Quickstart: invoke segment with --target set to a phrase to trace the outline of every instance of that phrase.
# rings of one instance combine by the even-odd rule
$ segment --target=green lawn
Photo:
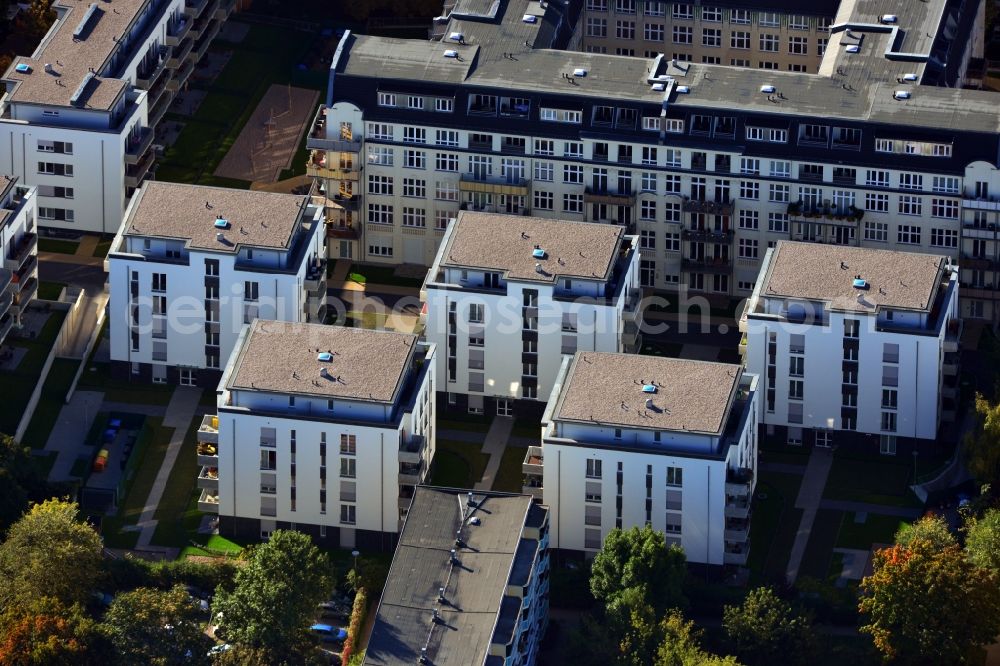
[[[836,543],[843,516],[843,512],[835,510],[818,509],[808,540],[799,571],[799,576],[808,576],[822,580],[826,578],[831,567],[832,550]]]
[[[483,453],[481,444],[437,438],[433,472],[430,480],[431,485],[459,488],[471,488],[482,479],[488,459],[488,455]]]
[[[37,293],[37,298],[41,300],[57,301],[61,293],[61,291],[66,285],[65,283],[55,282],[40,281]]]
[[[78,384],[78,389],[102,391],[105,393],[105,400],[130,404],[159,405],[167,405],[170,400],[174,387],[170,385],[122,381],[110,377],[110,363],[96,363],[90,362],[84,371]]]
[[[920,507],[923,505],[909,489],[914,479],[913,459],[909,456],[867,456],[843,454],[838,453],[834,457],[834,461],[829,474],[823,497],[827,499],[845,500],[904,507]]]
[[[92,254],[93,257],[98,258],[104,258],[108,255],[114,237],[109,237],[98,242]]]
[[[522,493],[523,481],[522,465],[527,451],[527,447],[508,446],[504,450],[496,477],[493,483],[492,489],[498,491]]]
[[[196,535],[190,539],[199,545],[187,545],[180,551],[178,559],[183,559],[189,556],[234,556],[239,554],[248,544],[241,544],[218,535]]]
[[[682,345],[678,343],[660,342],[644,342],[639,354],[646,355],[668,357],[674,358],[679,357],[682,349]]]
[[[199,468],[197,464],[197,431],[201,422],[201,417],[194,417],[185,435],[184,442],[170,474],[166,488],[155,513],[158,522],[152,541],[154,545],[181,547],[186,546],[191,538],[195,535],[203,514],[197,510],[197,501],[201,491],[196,486]]]
[[[526,438],[534,440],[540,440],[541,434],[541,425],[540,421],[525,419],[517,419],[514,424],[511,434],[512,436]]]
[[[16,369],[3,373],[3,382],[0,382],[0,404],[4,406],[0,411],[0,431],[11,435],[15,432],[33,390],[38,381],[43,367],[65,318],[65,311],[52,311],[39,334],[34,340],[8,337],[4,344],[27,349],[27,352]]]
[[[450,412],[448,419],[437,418],[437,427],[439,432],[443,430],[453,430],[467,432],[473,432],[485,434],[488,430],[491,423],[484,418],[478,416],[476,420],[463,420],[454,419]]]
[[[864,523],[855,523],[855,512],[845,512],[836,543],[836,547],[856,549],[870,549],[873,544],[880,543],[893,543],[896,532],[908,522],[898,517],[878,514],[868,513]]]
[[[352,264],[351,271],[348,275],[348,280],[361,284],[381,284],[405,287],[420,287],[423,283],[423,278],[397,277],[393,266],[387,266],[368,264]]]
[[[141,454],[141,460],[137,461],[136,474],[129,484],[127,493],[119,508],[119,516],[127,523],[134,524],[144,509],[152,486],[163,462],[173,432],[172,428],[163,427],[161,417],[147,417],[145,429],[139,437],[149,437],[148,443],[136,442],[134,455]]]
[[[350,311],[346,313],[346,320],[343,326],[361,328],[372,330],[384,328],[389,315],[388,314],[371,311]]]
[[[79,367],[79,361],[72,359],[55,358],[51,367],[34,413],[22,439],[22,443],[37,449],[44,448],[58,418],[73,379]]]
[[[783,582],[792,544],[799,526],[802,511],[793,507],[803,478],[798,475],[761,471],[755,493],[750,531],[751,546],[748,561],[752,585],[767,582]]]
[[[80,244],[76,241],[62,239],[44,238],[39,238],[37,245],[39,252],[47,252],[65,254],[71,255],[75,254]]]
[[[193,117],[179,116],[168,112],[167,117],[185,124],[175,143],[167,149],[157,168],[157,179],[231,187],[248,188],[250,183],[215,177],[213,173],[271,84],[285,84],[294,81],[295,85],[311,85],[295,78],[295,68],[311,45],[314,37],[305,37],[303,33],[278,26],[253,24],[244,40],[239,44],[224,43],[219,40],[209,49],[216,51],[223,48],[232,51],[232,56],[213,84]],[[315,88],[321,91],[326,84],[317,82]],[[192,86],[197,88],[203,84],[193,80]]]

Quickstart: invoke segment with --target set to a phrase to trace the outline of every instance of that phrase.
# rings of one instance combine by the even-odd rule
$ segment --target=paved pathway
[[[84,290],[74,287],[69,287],[66,291],[67,298],[72,302],[76,299],[80,291],[84,291],[83,298],[80,305],[80,309],[71,334],[57,351],[57,356],[67,358],[82,359],[86,353],[92,337],[99,333],[98,320],[109,299],[109,293],[103,290],[91,289]]]
[[[69,403],[64,405],[46,443],[44,451],[56,451],[56,459],[49,473],[48,481],[57,482],[70,480],[73,464],[82,452],[84,441],[102,404],[103,392],[77,391]]]
[[[786,573],[786,578],[789,583],[794,583],[797,577],[817,512],[821,504],[823,491],[833,460],[831,449],[814,446],[803,477],[795,507],[803,510],[802,516],[795,541],[792,548]]]
[[[474,490],[491,490],[500,465],[501,459],[515,420],[511,417],[495,416],[486,435],[482,450],[490,456],[481,481],[474,486]]]
[[[184,438],[197,409],[201,394],[199,389],[191,387],[177,387],[174,391],[163,419],[163,427],[174,428],[163,462],[157,475],[137,524],[141,530],[137,543],[138,548],[148,547],[154,534],[157,522],[154,517],[156,509],[162,496],[172,469],[184,442]]]

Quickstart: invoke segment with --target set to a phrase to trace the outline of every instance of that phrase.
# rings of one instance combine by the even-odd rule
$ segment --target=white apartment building
[[[641,293],[638,275],[639,254],[636,237],[626,235],[624,227],[519,216],[462,211],[448,229],[421,291],[426,307],[426,339],[438,345],[438,390],[447,394],[448,405],[478,413],[512,414],[515,407],[540,411],[551,390],[563,358],[581,350],[617,352],[638,350],[640,343],[639,326]]]
[[[322,205],[313,203],[311,196],[272,193],[149,181],[133,196],[104,266],[109,274],[110,302],[109,328],[113,374],[121,378],[213,387],[234,348],[242,326],[258,318],[297,322],[323,322],[326,315],[326,252]]]
[[[538,647],[547,627],[549,581],[548,510],[527,496],[418,486],[381,597],[363,663],[367,666],[411,666],[418,663],[439,666],[534,666],[538,661]]]
[[[470,16],[470,3],[456,5],[439,40],[402,40],[345,34],[331,66],[327,104],[316,117],[313,162],[327,165],[321,179],[334,201],[330,219],[343,221],[344,240],[330,251],[367,262],[430,264],[449,220],[464,209],[626,225],[641,243],[641,285],[661,290],[687,289],[728,301],[751,295],[765,250],[782,239],[949,254],[961,248],[995,262],[994,243],[972,247],[983,236],[970,209],[978,184],[995,171],[1000,145],[994,93],[964,89],[969,59],[982,56],[982,4],[938,1],[877,4],[848,1],[801,7],[792,3],[611,1],[584,4],[583,17],[635,23],[687,24],[697,31],[749,32],[754,46],[766,32],[780,47],[779,69],[730,66],[720,46],[718,65],[672,58],[679,45],[644,46],[636,37],[635,57],[561,50],[573,42],[563,32],[575,6],[514,0],[498,4],[494,17]],[[969,316],[994,317],[996,276],[988,266],[962,276],[980,288],[963,308]],[[806,72],[792,71],[793,60],[806,63]],[[802,43],[809,56],[786,51]],[[773,62],[762,52],[745,57]]]
[[[946,256],[786,242],[782,242],[766,253],[757,287],[749,301],[739,327],[745,332],[747,370],[761,376],[761,420],[770,435],[785,436],[790,444],[813,443],[820,446],[856,444],[873,451],[876,443],[883,454],[894,454],[901,443],[932,445],[943,421],[953,419],[957,394],[959,318],[958,303],[958,270]]]
[[[749,550],[750,501],[756,484],[759,407],[758,377],[737,365],[669,358],[581,351],[564,360],[542,422],[542,447],[529,447],[524,461],[525,489],[550,508],[553,548],[594,555],[611,529],[648,525],[665,533],[668,542],[682,546],[689,562],[711,565],[745,565]]]
[[[275,529],[295,529],[309,533],[322,546],[384,551],[393,549],[416,486],[424,481],[435,452],[434,405],[434,346],[420,343],[414,335],[322,325],[256,320],[244,329],[220,382],[216,416],[206,416],[198,433],[200,470],[198,483],[204,490],[198,507],[220,516],[220,533],[250,539],[265,538]]]
[[[43,226],[112,234],[118,229],[129,198],[147,176],[154,161],[153,130],[232,10],[236,0],[57,0],[52,5],[58,17],[31,57],[16,57],[0,83],[0,168],[38,189],[39,222]]]
[[[4,263],[0,271],[0,343],[4,340],[12,328],[21,326],[21,315],[35,297],[38,288],[37,231],[37,200],[35,188],[20,185],[17,178],[0,175],[0,249]]]

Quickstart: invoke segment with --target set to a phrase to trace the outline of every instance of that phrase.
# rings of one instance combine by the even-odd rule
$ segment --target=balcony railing
[[[197,480],[197,487],[209,490],[218,491],[218,468],[213,466],[203,466],[200,470]]]
[[[26,280],[18,293],[14,297],[14,302],[12,306],[12,310],[13,314],[18,315],[22,314],[37,292],[38,286],[38,279],[33,276]]]
[[[194,68],[194,63],[188,60],[178,69],[177,69],[173,77],[166,84],[167,90],[174,92],[178,92],[190,76]]]
[[[185,4],[184,13],[193,19],[200,17],[203,11],[208,4],[208,0],[186,0]]]
[[[151,153],[147,152],[144,157],[140,158],[135,164],[131,164],[127,166],[124,177],[124,183],[126,187],[138,188],[148,173],[155,160],[155,156]]]
[[[149,90],[155,85],[164,74],[166,67],[165,54],[161,54],[155,62],[144,70],[136,73],[136,86],[144,90]]]
[[[460,175],[459,191],[476,192],[506,195],[526,196],[528,191],[528,180],[521,178],[502,176],[493,176],[474,173],[464,173]]]
[[[422,463],[416,464],[401,463],[398,476],[398,483],[401,485],[416,485],[422,482],[424,468]]]
[[[166,67],[172,70],[180,68],[186,61],[194,46],[194,39],[186,39],[177,46],[172,48],[166,60]],[[189,26],[188,31],[191,31]]]
[[[308,176],[328,179],[357,182],[360,178],[361,163],[354,159],[340,157],[340,153],[316,149],[311,152],[307,160],[306,169]]]
[[[219,510],[218,490],[203,489],[198,501],[198,510],[204,513],[212,513],[217,514]]]
[[[724,565],[745,566],[748,560],[749,546],[746,546],[739,550],[724,550]]]
[[[199,442],[197,446],[197,464],[200,466],[207,466],[218,467],[219,463],[218,448],[216,444],[204,442]]]
[[[20,240],[10,251],[4,262],[4,268],[10,271],[18,271],[33,252],[37,244],[37,234],[32,232],[23,235]]]
[[[723,243],[731,243],[734,237],[734,231],[730,229],[714,230],[716,229],[691,229],[683,228],[681,234],[683,239],[697,241]]]
[[[799,202],[788,203],[787,212],[791,218],[802,218],[819,223],[825,221],[850,222],[856,224],[864,217],[865,211],[852,205],[847,207],[835,207],[827,205],[812,205]]]
[[[733,200],[704,200],[693,198],[687,198],[683,201],[682,210],[685,212],[710,214],[713,215],[732,215],[734,207]]]
[[[164,42],[165,46],[176,46],[189,34],[193,21],[185,16],[183,16],[172,22],[168,27]]]
[[[703,258],[699,259],[693,258],[682,258],[682,269],[697,272],[703,272],[717,274],[732,274],[733,267],[730,259],[725,257],[717,258]]]
[[[152,144],[154,137],[154,133],[151,128],[146,127],[142,129],[137,137],[128,141],[125,148],[125,162],[129,165],[134,165],[138,163],[141,158]]]
[[[197,433],[197,441],[203,443],[214,444],[218,444],[218,417],[211,415],[205,415]]]
[[[522,464],[522,473],[526,476],[536,476],[540,478],[543,473],[543,464],[544,460],[542,447],[538,446],[529,446]]]
[[[399,462],[417,466],[421,463],[425,442],[425,438],[422,436],[411,435],[400,442],[399,455]]]
[[[4,340],[11,330],[13,326],[14,320],[10,313],[0,316],[0,343]]]
[[[584,193],[584,201],[587,203],[594,203],[619,206],[618,205],[630,206],[635,204],[637,194],[635,191],[619,192],[603,187],[586,187]]]

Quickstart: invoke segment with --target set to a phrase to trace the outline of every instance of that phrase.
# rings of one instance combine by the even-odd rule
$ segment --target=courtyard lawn
[[[96,258],[104,258],[108,255],[113,239],[110,237],[105,239],[100,240],[95,247],[92,256]]]
[[[4,344],[28,350],[15,370],[3,373],[4,382],[0,382],[0,403],[4,406],[0,412],[0,431],[9,434],[15,433],[28,402],[41,374],[42,369],[56,339],[66,315],[64,311],[53,310],[35,339],[7,337]]]
[[[523,486],[523,478],[522,465],[528,448],[508,445],[504,451],[497,474],[494,480],[492,490],[499,491],[521,493]]]
[[[37,449],[44,448],[59,416],[72,381],[79,367],[79,360],[58,358],[53,361],[39,400],[31,420],[22,438],[22,443]]]
[[[60,295],[62,290],[66,285],[65,283],[55,282],[40,281],[37,293],[37,298],[40,300],[57,301]]]
[[[824,499],[846,500],[902,507],[922,507],[922,504],[909,488],[914,480],[914,468],[913,459],[909,456],[867,456],[844,454],[836,452],[823,495]],[[927,465],[937,464],[928,460]]]
[[[351,271],[348,275],[348,280],[364,285],[375,284],[380,284],[404,287],[421,287],[423,283],[423,278],[402,277],[396,276],[394,267],[369,264],[352,264]],[[372,289],[377,292],[377,287]]]
[[[868,513],[864,523],[855,522],[855,512],[846,512],[843,517],[835,547],[868,550],[874,544],[889,544],[893,542],[897,531],[903,526],[909,524],[907,520],[894,516]]]
[[[482,445],[478,443],[463,442],[438,438],[436,444],[436,448],[430,485],[458,488],[471,488],[482,479],[488,459],[488,455],[482,452]]]
[[[809,576],[823,581],[831,568],[832,550],[837,540],[843,516],[843,512],[835,510],[818,509],[799,570],[799,576]]]
[[[153,544],[162,546],[185,547],[196,534],[203,515],[197,508],[197,501],[201,491],[197,486],[197,478],[199,471],[196,453],[197,447],[196,434],[202,419],[197,415],[192,421],[185,435],[184,442],[172,469],[165,489],[154,516],[158,522],[152,541]]]
[[[119,508],[119,516],[123,518],[125,523],[135,524],[145,507],[150,491],[162,464],[173,432],[172,428],[163,427],[161,417],[147,417],[144,427],[139,436],[149,438],[148,443],[136,442],[134,454],[141,454],[142,458],[135,467],[137,471],[134,477],[127,486],[127,492]]]
[[[122,381],[110,377],[110,364],[90,362],[84,371],[78,384],[78,390],[85,390],[104,391],[106,401],[130,404],[157,405],[167,405],[171,398],[174,387],[172,385]]]
[[[38,251],[71,255],[75,254],[80,244],[76,241],[62,239],[44,238],[39,238],[37,245]]]
[[[800,475],[761,471],[755,493],[750,531],[750,551],[747,562],[751,573],[751,583],[755,585],[767,582],[783,582],[792,545],[799,526],[802,511],[794,507],[802,479]]]

